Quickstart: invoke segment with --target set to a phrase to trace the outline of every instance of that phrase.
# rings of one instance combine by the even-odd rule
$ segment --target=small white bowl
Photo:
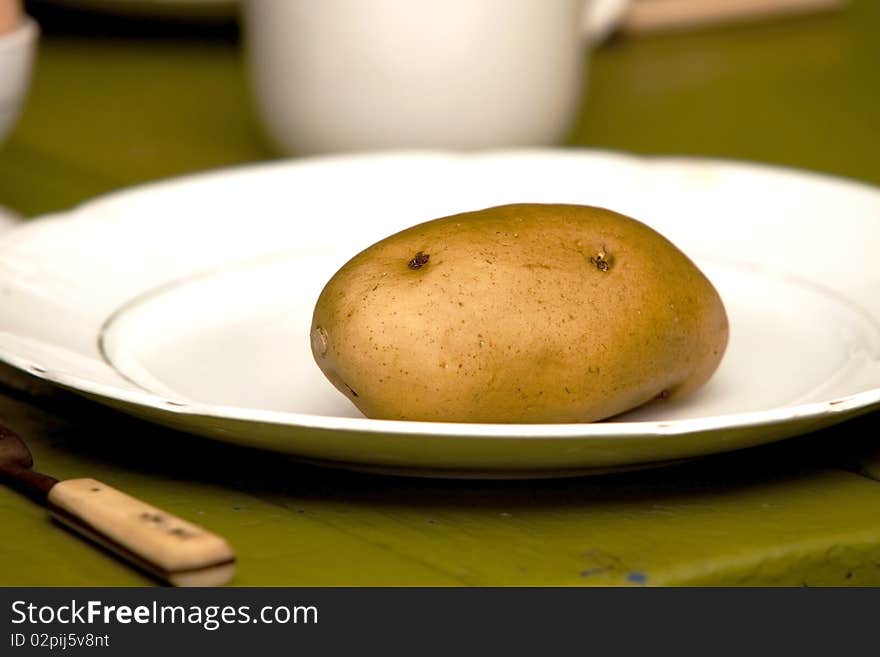
[[[18,117],[26,96],[35,54],[39,31],[38,23],[26,16],[20,26],[13,31],[0,37],[0,143],[8,135]]]

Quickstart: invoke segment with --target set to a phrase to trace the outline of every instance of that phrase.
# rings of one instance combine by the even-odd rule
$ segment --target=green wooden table
[[[880,584],[880,460],[876,455],[880,416],[875,413],[828,430],[780,443],[655,471],[581,479],[520,482],[468,482],[404,479],[347,473],[298,465],[271,454],[223,445],[141,423],[42,384],[0,366],[0,420],[26,436],[40,468],[59,477],[94,476],[227,536],[241,558],[235,585],[445,585]],[[570,144],[647,153],[692,154],[780,163],[880,183],[875,133],[880,114],[880,2],[856,0],[842,13],[679,34],[613,40],[592,54],[589,94],[570,137]],[[0,203],[27,216],[62,210],[96,195],[133,184],[206,169],[279,157],[261,136],[250,100],[235,27],[218,23],[139,22],[31,4],[45,29],[32,90],[23,118],[0,152]],[[141,585],[150,581],[49,522],[44,510],[0,487],[0,585]]]

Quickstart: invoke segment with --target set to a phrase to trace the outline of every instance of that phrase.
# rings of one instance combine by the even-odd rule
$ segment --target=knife
[[[23,440],[11,429],[0,425],[0,480],[49,509],[52,518],[155,578],[176,586],[218,586],[229,582],[235,571],[235,555],[228,543],[219,536],[91,478],[60,480],[33,470],[33,457]]]

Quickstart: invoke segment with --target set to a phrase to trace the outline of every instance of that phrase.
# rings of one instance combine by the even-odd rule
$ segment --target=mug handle
[[[582,23],[582,28],[584,36],[591,45],[603,41],[615,28],[624,14],[631,0],[585,0]]]

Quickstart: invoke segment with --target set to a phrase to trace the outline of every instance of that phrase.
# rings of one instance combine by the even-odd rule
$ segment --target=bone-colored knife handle
[[[234,573],[235,555],[228,543],[222,538],[194,524],[172,515],[94,479],[85,478],[61,481],[53,486],[48,495],[49,509],[56,519],[155,576],[177,586],[215,586],[227,583]]]

